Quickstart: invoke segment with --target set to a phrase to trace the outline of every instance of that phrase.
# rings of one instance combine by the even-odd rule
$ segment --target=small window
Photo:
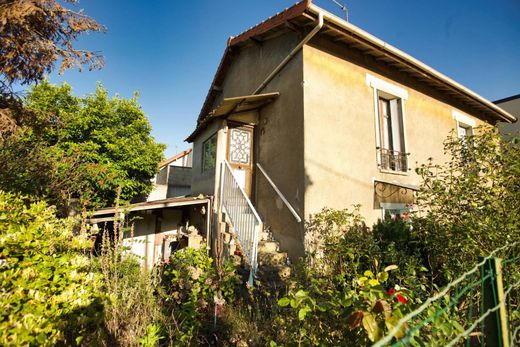
[[[384,170],[403,172],[408,171],[407,156],[405,148],[403,117],[403,99],[378,90],[378,110],[379,132],[380,139],[379,144],[379,159],[380,168]]]
[[[202,172],[205,172],[214,169],[216,164],[216,156],[217,138],[217,134],[215,133],[208,139],[203,143],[202,160]]]
[[[464,138],[472,135],[473,133],[472,127],[466,124],[460,123],[459,121],[458,126],[458,137],[462,139],[464,139]]]
[[[457,134],[459,138],[463,139],[466,137],[473,135],[473,129],[476,125],[476,124],[475,120],[468,116],[462,113],[455,110],[452,110],[452,115],[456,122],[457,126]]]
[[[400,203],[381,203],[382,215],[383,220],[388,219],[410,219],[410,209],[408,205]]]

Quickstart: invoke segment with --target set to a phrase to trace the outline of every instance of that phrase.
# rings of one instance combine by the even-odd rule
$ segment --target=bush
[[[445,164],[436,164],[431,160],[417,169],[423,180],[418,197],[418,205],[420,212],[420,218],[414,218],[415,230],[425,244],[432,267],[435,271],[444,275],[445,279],[439,279],[439,284],[443,284],[460,275],[478,261],[478,257],[487,254],[506,243],[520,240],[520,147],[515,139],[508,141],[502,140],[496,130],[479,129],[477,135],[460,139],[454,135],[445,141],[445,151],[451,159]]]
[[[212,258],[208,255],[205,246],[198,250],[187,248],[173,253],[169,261],[161,270],[161,303],[164,309],[165,316],[174,322],[168,322],[164,327],[167,331],[170,341],[176,345],[188,345],[195,339],[199,343],[208,342],[209,337],[205,336],[212,327],[215,315],[220,315],[222,310],[234,300],[239,279],[231,262],[224,262],[222,274],[218,274]]]
[[[411,219],[398,218],[379,221],[372,230],[366,227],[356,209],[352,211],[346,210],[341,211],[326,209],[311,218],[308,224],[311,240],[317,240],[298,269],[286,296],[277,302],[283,309],[273,320],[272,324],[279,328],[270,345],[349,345],[356,346],[369,345],[380,339],[396,326],[397,322],[438,290],[431,280],[430,270],[425,262],[425,244],[416,233]],[[431,330],[431,324],[416,333],[415,340],[436,345],[448,341],[463,330],[456,310],[446,309],[434,319],[435,326],[442,327],[442,332]],[[444,307],[450,299],[448,294],[445,301],[433,303],[427,312],[418,316],[419,320]],[[407,326],[403,326],[397,334],[397,338],[404,337]],[[313,238],[318,234],[322,238]]]
[[[42,202],[29,202],[21,197],[0,191],[0,282],[2,290],[0,294],[0,345],[54,345],[58,344],[75,345],[80,343],[83,338],[91,336],[101,323],[103,312],[100,273],[92,272],[89,254],[91,243],[85,235],[73,235],[74,222],[69,219],[56,219],[55,209]]]

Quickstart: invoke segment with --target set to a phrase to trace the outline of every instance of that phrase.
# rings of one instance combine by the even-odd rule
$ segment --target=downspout
[[[318,23],[313,29],[285,58],[266,78],[252,94],[254,95],[260,93],[267,85],[283,68],[298,52],[302,47],[316,35],[323,26],[323,14],[319,12],[318,17]]]
[[[285,58],[266,78],[258,87],[252,94],[254,95],[260,93],[268,84],[285,66],[299,51],[303,46],[307,43],[320,31],[323,26],[324,22],[324,18],[322,13],[318,13],[318,23],[308,35],[288,54]]]

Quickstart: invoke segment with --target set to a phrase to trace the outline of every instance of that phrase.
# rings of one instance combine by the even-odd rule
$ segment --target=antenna
[[[339,6],[341,10],[345,12],[346,21],[348,22],[349,20],[349,16],[348,7],[347,9],[346,5],[342,4],[338,1],[336,0],[332,0],[335,4]]]

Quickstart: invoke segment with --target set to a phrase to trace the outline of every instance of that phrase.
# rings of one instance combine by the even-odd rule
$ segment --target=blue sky
[[[136,1],[132,0],[80,0],[79,8],[108,28],[106,33],[84,36],[77,43],[77,47],[101,52],[105,58],[105,67],[99,71],[85,71],[69,70],[61,76],[54,72],[50,77],[51,82],[68,81],[78,96],[93,92],[98,81],[112,93],[130,98],[137,90],[140,95],[139,100],[153,127],[153,134],[158,141],[168,145],[167,157],[190,146],[184,140],[192,130],[229,36],[236,35],[279,11],[294,4],[294,0],[218,0],[191,1],[165,0]],[[351,23],[404,51],[490,100],[494,100],[520,93],[520,0],[440,0],[434,1],[412,0],[342,0],[349,8]],[[313,0],[315,4],[340,16],[343,12],[330,0]]]

